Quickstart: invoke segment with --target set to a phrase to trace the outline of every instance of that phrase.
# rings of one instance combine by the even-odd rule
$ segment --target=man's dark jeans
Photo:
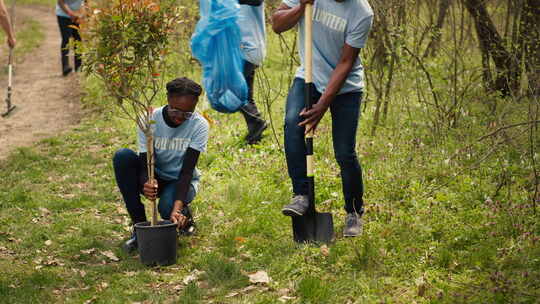
[[[141,168],[139,157],[135,152],[129,149],[120,149],[115,154],[113,158],[113,165],[117,184],[123,197],[127,209],[133,223],[143,222],[146,221],[146,216],[144,206],[141,201],[141,197],[143,186],[141,179],[141,174],[143,174],[143,168]],[[158,184],[158,195],[160,198],[158,206],[158,210],[162,218],[168,220],[172,211],[176,195],[176,189],[178,180],[166,181],[157,178]],[[195,189],[191,185],[186,198],[185,204],[189,204],[195,197]]]
[[[253,98],[253,94],[255,75],[255,71],[258,67],[248,61],[244,61],[243,74],[247,84],[248,88],[248,103],[240,109],[245,119],[248,124],[253,124],[259,122],[261,119],[261,115],[257,107]]]
[[[355,151],[356,139],[362,92],[339,94],[332,103],[330,109],[332,120],[332,134],[335,157],[339,165],[345,202],[345,209],[348,213],[355,212],[361,215],[363,211],[363,185],[361,168]],[[294,194],[307,194],[308,190],[306,171],[306,152],[304,134],[306,128],[297,126],[302,120],[299,114],[305,106],[305,80],[300,78],[295,78],[287,98],[285,121],[285,149],[289,175],[292,181]],[[320,98],[321,94],[316,91],[314,98],[314,103]]]
[[[76,41],[81,41],[81,38],[79,32],[70,26],[79,26],[79,24],[73,22],[70,18],[59,16],[57,16],[59,26],[62,39],[61,44],[61,59],[63,72],[69,69],[69,59],[68,61],[69,48],[68,47],[69,39],[72,38]],[[81,65],[81,55],[76,53],[75,52],[74,59],[74,67],[77,71]]]

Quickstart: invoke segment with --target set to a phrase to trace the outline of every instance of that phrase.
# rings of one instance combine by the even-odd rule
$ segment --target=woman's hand
[[[143,189],[143,193],[147,199],[154,200],[157,198],[158,189],[158,185],[156,180],[155,179],[152,181],[147,181],[144,185]]]
[[[174,203],[173,209],[170,216],[170,220],[174,223],[177,224],[178,228],[181,229],[185,227],[188,221],[188,218],[183,214],[182,213],[184,206],[183,202],[177,199]]]
[[[170,216],[170,220],[174,223],[177,224],[178,228],[181,229],[185,227],[187,223],[188,218],[182,214],[180,210],[174,211],[174,209]]]

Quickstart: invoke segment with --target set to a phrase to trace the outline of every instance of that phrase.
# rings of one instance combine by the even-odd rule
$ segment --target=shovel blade
[[[323,243],[330,243],[334,238],[334,232],[332,214],[330,213],[324,213],[315,212],[300,216],[292,217],[293,227],[293,233],[294,241],[300,243],[318,242]]]
[[[1,113],[1,116],[5,118],[6,117],[7,117],[14,112],[15,109],[17,109],[16,106],[12,105],[6,110],[6,112]]]

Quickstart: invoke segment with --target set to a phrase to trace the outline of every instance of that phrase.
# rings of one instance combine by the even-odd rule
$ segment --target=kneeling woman
[[[168,219],[178,224],[181,232],[188,234],[193,232],[194,226],[189,204],[195,197],[200,176],[197,171],[196,166],[200,153],[205,151],[208,139],[209,127],[205,118],[194,111],[202,91],[201,86],[188,78],[177,78],[167,84],[167,98],[168,104],[153,111],[155,170],[156,181],[149,181],[146,163],[147,156],[146,143],[146,137],[139,128],[138,135],[139,154],[129,149],[121,149],[115,153],[113,160],[116,181],[122,195],[133,224],[146,221],[145,208],[141,201],[141,194],[150,199],[160,198],[158,208],[160,214],[163,219]],[[124,250],[131,252],[137,248],[137,242],[135,232],[132,236],[123,246]]]

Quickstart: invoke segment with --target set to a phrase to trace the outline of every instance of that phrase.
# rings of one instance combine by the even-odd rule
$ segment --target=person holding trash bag
[[[15,35],[14,34],[12,25],[10,21],[10,17],[7,11],[5,4],[3,0],[0,0],[0,24],[6,34],[7,38],[7,43],[9,47],[11,49],[15,47],[16,43]]]
[[[61,44],[61,53],[62,75],[66,76],[74,70],[69,64],[69,49],[68,47],[69,39],[72,38],[77,41],[81,41],[80,35],[77,29],[73,28],[79,26],[81,16],[80,11],[84,0],[58,0],[56,7],[56,14],[62,39]],[[74,53],[74,67],[75,71],[78,71],[82,63],[80,54]]]
[[[356,138],[364,80],[363,69],[359,55],[360,49],[364,47],[372,24],[373,12],[367,0],[284,0],[272,16],[272,28],[277,34],[286,31],[298,24],[299,42],[299,53],[303,65],[298,68],[287,98],[285,120],[285,149],[289,175],[292,181],[293,191],[293,200],[282,208],[283,214],[289,216],[303,216],[308,208],[308,182],[305,158],[306,150],[304,134],[315,129],[326,112],[330,110],[332,121],[332,134],[335,157],[340,167],[346,214],[343,236],[358,236],[362,230],[361,217],[363,213],[363,185],[361,168],[355,150]],[[313,80],[316,92],[313,107],[309,110],[305,111],[304,42],[304,9],[307,3],[313,4]]]
[[[260,141],[263,132],[267,127],[266,121],[262,119],[253,97],[255,73],[257,67],[261,66],[265,56],[265,20],[263,0],[239,0],[240,8],[238,22],[240,28],[242,41],[240,47],[243,55],[244,63],[243,73],[248,87],[248,103],[240,109],[241,112],[246,122],[248,130],[245,140],[248,144],[254,144]]]
[[[202,92],[201,86],[188,78],[177,78],[166,84],[168,104],[153,111],[153,124],[155,164],[155,175],[158,180],[148,181],[146,139],[144,134],[139,128],[138,133],[139,154],[127,148],[118,150],[114,155],[113,164],[116,181],[133,224],[146,221],[145,208],[141,201],[141,194],[150,199],[160,198],[158,208],[161,217],[178,224],[180,234],[191,235],[194,231],[194,222],[189,205],[193,200],[196,194],[200,177],[196,167],[200,153],[205,151],[207,145],[209,130],[209,125],[205,118],[195,111],[198,99]],[[134,232],[132,236],[122,247],[125,251],[130,252],[137,249],[137,240]]]

